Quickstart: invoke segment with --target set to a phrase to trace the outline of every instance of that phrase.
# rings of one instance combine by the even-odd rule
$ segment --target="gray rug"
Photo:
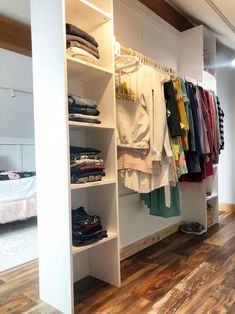
[[[19,221],[11,223],[5,224],[0,224],[0,272],[20,265],[38,258],[38,252],[37,229],[37,222],[36,218],[31,218],[24,221]]]

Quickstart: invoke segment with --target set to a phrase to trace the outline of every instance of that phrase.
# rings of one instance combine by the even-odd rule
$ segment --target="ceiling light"
[[[235,67],[235,57],[231,62],[231,66],[234,67]]]

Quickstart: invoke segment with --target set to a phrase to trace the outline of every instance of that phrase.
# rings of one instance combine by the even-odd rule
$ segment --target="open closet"
[[[182,222],[198,221],[206,230],[209,225],[218,222],[217,166],[213,166],[213,177],[202,182],[180,183],[177,198],[181,200],[182,212],[167,218],[150,216],[149,212],[136,189],[125,188],[120,180],[118,185],[117,147],[122,140],[118,137],[120,130],[117,122],[116,100],[126,97],[131,101],[135,99],[135,91],[129,88],[133,82],[128,86],[122,83],[120,73],[128,71],[133,74],[142,65],[146,66],[151,63],[150,72],[156,67],[159,72],[159,92],[162,97],[162,84],[177,74],[183,76],[193,89],[193,83],[215,91],[215,78],[204,71],[203,59],[204,42],[206,37],[210,37],[210,45],[207,49],[214,57],[215,39],[209,31],[201,27],[180,33],[165,24],[159,29],[159,20],[154,16],[146,23],[147,12],[133,1],[101,1],[91,0],[69,1],[55,0],[51,1],[40,0],[31,2],[31,13],[34,91],[35,127],[39,248],[40,296],[44,301],[65,313],[72,313],[74,309],[74,283],[87,276],[95,277],[115,286],[121,286],[120,269],[120,260],[132,255],[148,246],[177,231]],[[96,215],[101,219],[103,228],[107,233],[107,237],[83,246],[75,246],[73,215],[76,209],[84,207],[89,215]],[[83,31],[97,40],[100,57],[97,62],[89,62],[85,57],[79,58],[74,55],[67,55],[68,35],[76,36],[67,32],[76,26],[74,33]],[[89,156],[91,151],[101,156],[104,164],[102,178],[81,180],[80,171],[72,171],[72,166],[77,165],[83,151]],[[96,123],[81,118],[77,113],[72,116],[78,120],[71,121],[71,113],[68,109],[68,94],[73,104],[77,105],[80,98],[87,101],[93,100],[99,113]],[[123,138],[133,130],[131,120],[124,119]],[[154,185],[154,190],[178,181],[169,171],[167,182],[160,186]],[[178,54],[178,41],[182,48],[189,39],[192,43],[189,49]],[[143,145],[152,141],[151,131],[143,140],[141,148],[150,149]],[[114,47],[114,32],[118,42],[124,45],[119,53]],[[162,163],[161,152],[153,151],[154,161]],[[168,141],[166,119],[162,142]],[[170,167],[171,154],[165,160],[165,168]],[[161,194],[169,197],[170,190],[166,190]],[[166,107],[162,108],[162,114],[166,118]],[[142,83],[147,84],[149,79],[145,76]],[[117,82],[120,78],[121,88],[117,88]],[[208,205],[213,209],[213,213],[207,211]],[[150,193],[152,188],[139,193]],[[146,122],[143,127],[152,128]],[[193,52],[196,56],[191,63]],[[139,123],[144,117],[140,115]],[[150,89],[150,100],[153,96]],[[164,122],[160,117],[159,123]],[[154,40],[157,35],[159,40]],[[76,50],[79,55],[81,50]]]

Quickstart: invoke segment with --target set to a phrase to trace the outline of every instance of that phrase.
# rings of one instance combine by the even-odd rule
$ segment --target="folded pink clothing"
[[[137,170],[145,173],[158,175],[160,173],[161,169],[161,165],[159,161],[152,161],[151,153],[149,151],[147,154],[143,154],[142,150],[139,150],[139,153],[137,149],[124,148],[118,147],[118,170]]]

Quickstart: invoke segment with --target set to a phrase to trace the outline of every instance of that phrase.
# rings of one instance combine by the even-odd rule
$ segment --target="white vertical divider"
[[[69,168],[68,134],[67,115],[67,69],[65,53],[65,4],[63,0],[31,0],[31,16],[33,64],[34,102],[35,124],[36,162],[37,182],[38,222],[39,246],[40,298],[64,313],[73,313],[73,274],[71,246],[71,229],[70,192],[69,185],[70,181]]]

